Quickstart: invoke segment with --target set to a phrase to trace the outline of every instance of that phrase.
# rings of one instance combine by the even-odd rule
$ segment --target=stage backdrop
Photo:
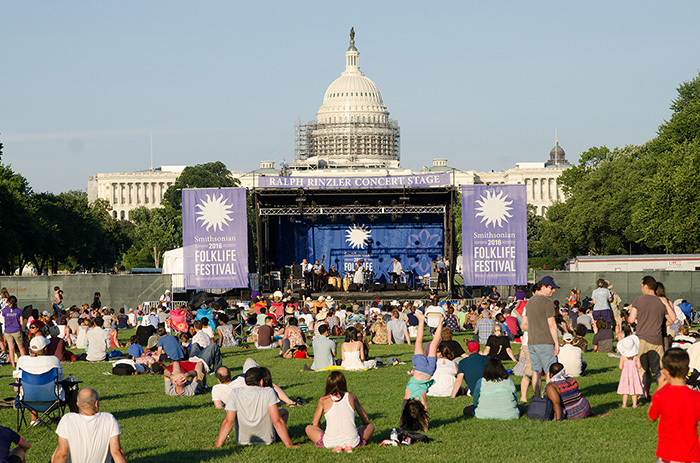
[[[462,186],[462,227],[464,284],[468,286],[499,285],[527,285],[527,214],[526,189],[525,185],[497,185],[483,186]]]
[[[411,223],[365,223],[358,217],[357,223],[351,224],[327,223],[316,223],[297,221],[292,223],[285,217],[277,220],[279,230],[276,234],[277,263],[285,266],[294,262],[300,263],[305,257],[312,262],[317,258],[320,262],[325,255],[324,265],[327,270],[334,264],[342,276],[354,269],[355,261],[362,259],[366,268],[375,272],[375,279],[386,282],[395,257],[399,259],[405,272],[415,270],[417,275],[424,275],[430,272],[430,262],[443,254],[443,224],[428,221]]]
[[[242,188],[224,188],[220,189],[187,189],[182,191],[183,241],[184,249],[184,280],[186,289],[205,289],[240,288],[248,286],[248,253],[246,203],[246,190]]]

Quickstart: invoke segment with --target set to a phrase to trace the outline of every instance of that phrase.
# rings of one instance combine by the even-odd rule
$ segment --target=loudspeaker
[[[327,284],[323,286],[322,289],[323,292],[328,292],[333,291],[336,289],[331,285]]]
[[[301,279],[303,278],[302,271],[302,266],[297,264],[292,266],[292,278],[295,279]]]
[[[386,286],[384,283],[380,282],[375,282],[372,287],[373,291],[384,291],[386,287]]]
[[[356,292],[360,290],[360,287],[355,283],[351,283],[348,288],[348,291],[352,292]]]
[[[386,286],[386,290],[389,291],[396,291],[397,287],[396,283],[387,283]]]
[[[431,274],[431,276],[429,279],[429,288],[432,289],[437,289],[438,287],[438,278],[437,276],[433,277]]]
[[[400,283],[396,284],[396,289],[399,291],[407,291],[408,289],[408,285],[405,283]]]
[[[262,275],[262,282],[261,286],[263,291],[270,291],[271,289],[271,278],[269,274],[265,274],[267,275]]]

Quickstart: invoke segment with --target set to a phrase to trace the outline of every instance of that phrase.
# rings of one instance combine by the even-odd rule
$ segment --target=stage
[[[365,292],[361,291],[351,292],[340,291],[320,293],[312,293],[311,299],[316,301],[320,295],[326,297],[331,296],[336,303],[342,304],[342,303],[371,301],[376,299],[381,302],[389,304],[392,300],[397,300],[401,303],[407,301],[422,300],[426,302],[429,300],[431,291],[408,290],[410,291],[373,291]],[[437,293],[440,300],[451,300],[451,292],[447,291],[441,291]]]
[[[391,274],[395,258],[402,265],[402,291],[373,291],[369,293],[337,291],[326,293],[344,299],[353,299],[354,294],[363,295],[367,298],[425,298],[428,292],[408,289],[427,285],[427,281],[421,281],[418,277],[434,273],[436,261],[444,255],[449,262],[447,280],[451,281],[455,262],[454,229],[453,211],[455,203],[456,190],[450,186],[429,187],[369,188],[358,189],[258,188],[253,190],[252,195],[256,216],[257,254],[255,258],[261,280],[263,292],[276,286],[273,281],[284,282],[290,279],[298,281],[303,278],[299,270],[304,259],[311,263],[318,261],[326,271],[336,270],[342,278],[352,277],[359,264],[365,271],[365,281],[387,284],[392,280]]]

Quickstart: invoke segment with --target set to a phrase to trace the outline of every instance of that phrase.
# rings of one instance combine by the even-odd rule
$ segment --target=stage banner
[[[479,185],[462,187],[462,229],[464,284],[468,286],[503,285],[527,285],[527,206],[525,185]]]
[[[248,258],[246,192],[246,188],[229,188],[213,189],[186,189],[182,191],[183,241],[184,249],[184,280],[186,289],[205,289],[242,288],[248,286]]]
[[[258,188],[296,188],[319,189],[344,189],[377,188],[424,187],[451,185],[451,173],[440,173],[438,174],[422,174],[402,176],[376,176],[342,177],[296,177],[274,176],[262,176],[258,178]]]

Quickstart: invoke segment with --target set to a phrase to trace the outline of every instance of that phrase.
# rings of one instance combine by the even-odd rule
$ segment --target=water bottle
[[[397,428],[393,428],[390,435],[390,439],[393,441],[398,441],[398,433],[396,429]]]

